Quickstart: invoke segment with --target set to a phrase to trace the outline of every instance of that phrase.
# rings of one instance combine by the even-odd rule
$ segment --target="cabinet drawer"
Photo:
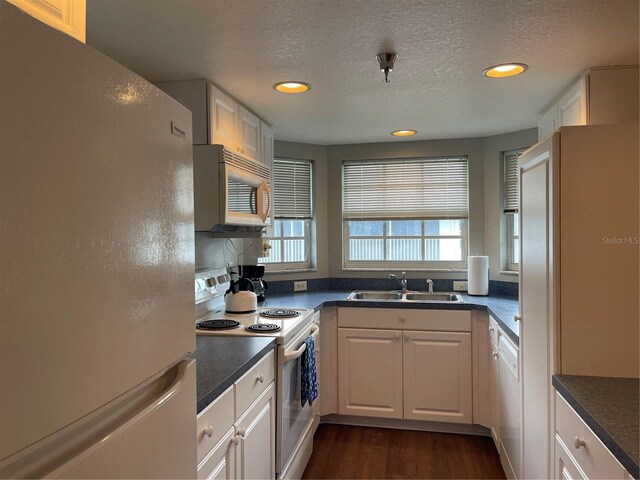
[[[235,419],[239,418],[247,409],[270,384],[274,380],[275,374],[275,356],[273,351],[271,351],[235,383]]]
[[[232,427],[235,419],[234,412],[234,403],[233,386],[230,387],[197,416],[197,460],[199,464],[202,460],[224,435],[227,430]]]
[[[458,331],[471,332],[471,312],[464,310],[447,310],[376,308],[354,308],[340,307],[338,311],[338,327],[377,329],[412,330],[445,331]]]
[[[624,478],[625,470],[611,453],[561,396],[556,391],[555,398],[555,407],[556,431],[559,437],[586,476],[591,479],[605,478],[609,479],[618,478]],[[574,444],[576,437],[585,443],[577,449]]]

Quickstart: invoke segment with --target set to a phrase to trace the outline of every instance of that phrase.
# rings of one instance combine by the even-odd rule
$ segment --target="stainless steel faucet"
[[[434,293],[433,288],[433,281],[431,279],[427,279],[426,282],[428,285],[428,293]]]
[[[407,285],[406,272],[401,272],[402,279],[398,278],[399,277],[394,274],[390,274],[389,277],[390,280],[394,280],[398,282],[399,282],[400,285],[403,292],[407,292]]]

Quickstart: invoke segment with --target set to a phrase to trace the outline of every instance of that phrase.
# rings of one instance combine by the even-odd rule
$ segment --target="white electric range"
[[[314,428],[314,411],[310,403],[302,406],[300,389],[301,381],[301,358],[306,349],[306,339],[310,336],[316,340],[316,356],[319,352],[319,337],[320,329],[319,314],[309,309],[262,307],[251,313],[235,314],[225,312],[224,294],[230,285],[230,277],[225,270],[208,270],[197,273],[195,279],[196,335],[231,336],[268,336],[275,337],[277,345],[276,397],[276,478],[300,478],[311,454]],[[276,328],[272,332],[267,329],[268,324]],[[319,397],[314,405],[319,405]]]

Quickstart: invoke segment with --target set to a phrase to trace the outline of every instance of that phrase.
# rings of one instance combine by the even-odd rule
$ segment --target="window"
[[[520,255],[519,246],[519,191],[518,160],[524,150],[516,150],[505,152],[503,156],[503,200],[504,214],[506,217],[506,239],[507,249],[506,269],[509,271],[518,271]]]
[[[468,169],[466,157],[394,160],[350,161],[343,162],[343,263],[345,268],[390,268],[441,269],[466,268],[467,246],[468,191]]]
[[[274,159],[273,170],[274,183],[273,187],[274,203],[274,212],[273,235],[270,241],[272,247],[269,257],[260,258],[259,262],[264,263],[269,271],[304,270],[311,268],[310,256],[311,246],[312,198],[312,162],[307,160]]]

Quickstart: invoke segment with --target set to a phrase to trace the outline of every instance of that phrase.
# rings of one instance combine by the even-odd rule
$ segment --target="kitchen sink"
[[[411,292],[389,291],[353,291],[347,298],[347,300],[356,300],[403,302],[443,303],[463,303],[461,296],[455,293],[445,292],[430,293],[426,292]]]
[[[444,302],[462,302],[460,295],[453,293],[436,293],[419,292],[415,293],[405,293],[405,299],[409,301],[421,301]]]
[[[400,292],[390,291],[392,292],[378,291],[354,291],[348,298],[348,300],[393,300],[398,301],[403,299],[403,294]]]

